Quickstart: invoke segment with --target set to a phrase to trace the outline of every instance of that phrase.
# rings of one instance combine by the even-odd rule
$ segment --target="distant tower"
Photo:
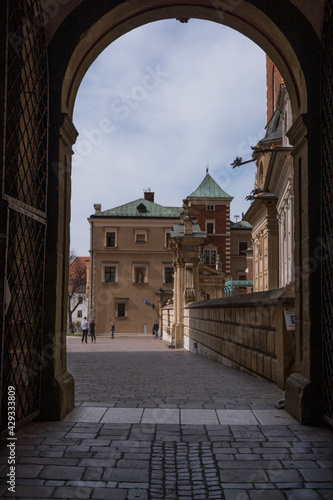
[[[199,186],[188,198],[191,209],[192,215],[197,221],[202,231],[206,232],[207,236],[202,249],[203,259],[204,263],[210,265],[215,268],[217,261],[217,256],[219,256],[219,267],[225,274],[230,274],[230,204],[233,198],[219,186],[207,171],[208,167],[207,164],[205,177]]]

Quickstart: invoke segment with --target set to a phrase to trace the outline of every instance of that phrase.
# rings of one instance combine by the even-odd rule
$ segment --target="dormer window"
[[[147,213],[147,209],[146,205],[145,205],[142,203],[140,203],[137,207],[138,212],[141,213]]]

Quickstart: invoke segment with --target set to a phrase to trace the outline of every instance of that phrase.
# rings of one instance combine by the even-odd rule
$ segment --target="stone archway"
[[[320,279],[320,265],[311,266],[318,250],[318,228],[320,224],[320,129],[318,80],[320,57],[320,16],[317,5],[303,12],[296,7],[303,2],[283,0],[279,3],[260,0],[206,0],[174,2],[167,0],[132,0],[109,2],[105,0],[95,3],[77,0],[66,4],[49,20],[46,30],[48,38],[50,82],[50,120],[48,212],[48,226],[52,228],[47,237],[46,302],[45,318],[47,331],[51,332],[54,359],[44,370],[42,388],[42,418],[61,418],[72,408],[74,389],[73,381],[66,368],[65,327],[66,318],[67,256],[69,245],[71,150],[77,134],[71,119],[77,90],[86,70],[103,49],[119,36],[140,25],[162,19],[175,18],[183,21],[194,17],[224,24],[239,31],[253,40],[270,56],[285,79],[292,105],[294,123],[289,133],[290,140],[294,147],[295,178],[296,274],[296,311],[298,322],[296,333],[296,375],[291,377],[287,390],[288,410],[301,421],[313,422],[322,411],[321,335],[317,334],[321,322]],[[310,401],[315,413],[307,406]]]

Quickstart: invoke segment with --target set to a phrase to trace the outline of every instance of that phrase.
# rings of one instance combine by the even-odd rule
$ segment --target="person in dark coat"
[[[157,321],[156,320],[153,326],[153,331],[156,339],[157,337],[158,339],[158,334],[159,326]]]
[[[90,322],[89,327],[91,339],[92,343],[94,340],[96,343],[95,328],[95,323],[93,318]]]

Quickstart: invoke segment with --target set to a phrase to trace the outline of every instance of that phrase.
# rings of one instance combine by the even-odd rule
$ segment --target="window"
[[[215,221],[206,221],[206,233],[209,234],[214,234],[215,232]]]
[[[115,301],[115,313],[117,318],[126,318],[128,317],[127,308],[128,298],[116,298]]]
[[[238,255],[246,255],[246,251],[248,248],[248,242],[239,242],[238,244],[238,248],[239,250]]]
[[[80,318],[82,317],[82,310],[78,310],[77,313],[77,317]]]
[[[210,252],[209,250],[205,250],[203,256],[204,264],[209,264],[210,256]]]
[[[203,256],[204,264],[211,264],[215,265],[216,263],[216,250],[204,250]]]
[[[105,280],[104,278],[105,283],[115,283],[116,281],[116,267],[114,266],[106,266],[105,269]]]
[[[116,316],[119,318],[125,318],[126,316],[126,304],[124,303],[119,302],[117,305],[117,311]]]
[[[106,247],[115,247],[116,245],[116,234],[113,230],[112,232],[106,232]]]
[[[106,248],[113,248],[117,247],[117,228],[104,228],[104,244]]]
[[[85,286],[86,285],[82,284],[78,286],[78,291],[80,292],[84,292]]]
[[[135,232],[134,230],[135,236],[135,243],[146,243],[147,241],[147,237],[148,231],[146,230],[136,230]]]
[[[102,273],[102,282],[107,283],[117,283],[118,281],[118,264],[116,263],[111,262],[107,262],[103,264]]]
[[[169,248],[170,238],[170,230],[169,232],[165,232],[165,247],[168,248]]]
[[[169,266],[165,266],[164,269],[164,283],[168,284],[172,284],[174,281],[174,271],[173,267]]]
[[[207,212],[208,211],[214,211],[215,209],[215,205],[206,205]]]
[[[83,297],[79,296],[78,298],[78,302],[79,304],[83,303]]]
[[[136,242],[139,243],[145,243],[146,241],[146,235],[144,233],[140,234],[142,233],[137,233],[136,236]]]
[[[137,206],[138,213],[147,213],[147,209],[146,205],[145,205],[142,203]]]
[[[137,284],[141,284],[148,283],[148,264],[142,263],[136,263],[138,264],[133,264],[132,275],[132,282]]]

